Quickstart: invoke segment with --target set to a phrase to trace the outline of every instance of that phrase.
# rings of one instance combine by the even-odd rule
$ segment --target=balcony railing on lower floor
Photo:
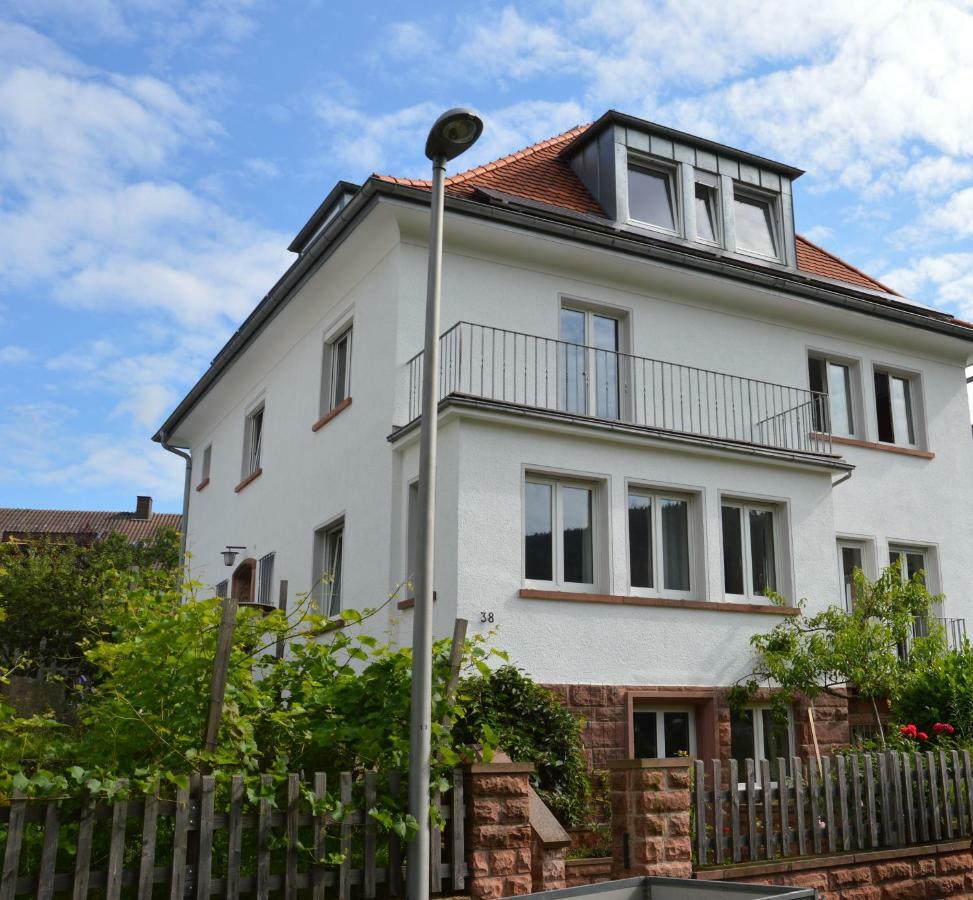
[[[827,395],[808,390],[694,367],[462,321],[440,336],[440,399],[454,394],[591,419],[803,453],[830,454],[832,444],[826,421]],[[409,389],[409,421],[414,421],[420,415],[423,356],[421,352],[407,362]]]

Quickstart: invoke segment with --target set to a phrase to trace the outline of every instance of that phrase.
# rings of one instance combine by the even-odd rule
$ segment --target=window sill
[[[239,493],[262,474],[262,468],[258,468],[252,473],[239,482],[239,484],[234,487],[234,492]]]
[[[199,492],[206,488],[210,482],[210,478],[208,477],[199,482],[195,489],[198,493]]]
[[[343,411],[351,405],[352,401],[352,397],[348,397],[316,421],[311,427],[312,432],[317,432]]]
[[[884,443],[876,442],[841,436],[831,435],[830,439],[832,443],[842,445],[859,447],[926,459],[935,459],[935,453],[930,451]],[[828,440],[827,434],[812,433],[812,437],[821,440]]]
[[[405,599],[397,602],[397,608],[401,610],[413,609],[415,605],[415,597],[409,597]],[[433,593],[433,602],[435,603],[438,598],[435,590]]]
[[[518,595],[523,599],[550,600],[573,602],[583,602],[663,608],[676,608],[722,612],[751,613],[784,616],[801,616],[801,609],[794,607],[781,607],[756,603],[656,598],[636,596],[576,593],[570,592],[541,590],[522,588]]]

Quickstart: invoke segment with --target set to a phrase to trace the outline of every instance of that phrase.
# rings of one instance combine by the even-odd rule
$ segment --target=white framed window
[[[558,395],[558,409],[567,412],[614,420],[621,418],[621,408],[619,352],[622,339],[623,317],[613,311],[566,304],[561,306],[559,322]]]
[[[628,188],[629,218],[637,223],[650,226],[672,234],[678,233],[679,228],[678,205],[675,172],[674,168],[658,163],[631,161],[628,167]]]
[[[210,477],[212,450],[212,444],[208,444],[203,450],[201,467],[200,484],[208,481]]]
[[[780,261],[782,256],[777,198],[734,185],[733,209],[736,249],[742,252]]]
[[[244,457],[242,474],[244,478],[257,472],[261,467],[262,443],[264,420],[264,405],[261,404],[247,415],[245,422]]]
[[[701,173],[697,173],[694,185],[694,197],[696,228],[696,239],[703,242],[719,246],[722,242],[721,216],[717,181],[715,177],[710,178]]]
[[[937,590],[938,575],[936,568],[933,548],[916,545],[889,543],[889,565],[898,565],[901,578],[906,583],[917,575],[930,593],[935,594]],[[913,623],[913,637],[925,637],[929,636],[928,619],[918,616]],[[931,604],[929,617],[942,617],[941,604]],[[899,645],[899,652],[903,659],[908,655],[908,645]]]
[[[909,446],[918,446],[918,430],[917,424],[918,376],[876,368],[874,374],[877,434],[880,442]]]
[[[594,591],[598,582],[600,563],[597,554],[599,539],[597,520],[598,486],[593,483],[530,474],[525,479],[523,532],[524,536],[524,582],[540,587],[558,586],[573,591]]]
[[[274,553],[269,553],[260,558],[258,563],[257,582],[257,602],[266,605],[274,605],[272,593],[275,555]]]
[[[837,543],[841,582],[845,609],[849,612],[853,610],[856,598],[856,592],[854,578],[854,571],[867,572],[866,565],[866,546],[864,542],[845,539],[839,539]]]
[[[693,498],[687,495],[658,490],[630,487],[628,493],[628,532],[630,585],[634,593],[644,593],[656,596],[691,597],[693,592],[694,545]]]
[[[322,394],[321,413],[324,414],[334,409],[351,396],[350,389],[350,380],[352,357],[352,341],[353,329],[350,324],[333,337],[325,341],[324,352]]]
[[[332,618],[340,612],[342,599],[342,579],[344,519],[341,518],[315,531],[313,585],[313,592],[317,600],[320,612]]]
[[[414,595],[418,556],[419,496],[419,483],[417,479],[408,485],[407,498],[406,542],[406,572],[405,579],[409,588],[410,596]]]
[[[826,396],[816,397],[812,409],[814,430],[849,437],[861,436],[860,421],[860,404],[858,400],[860,393],[858,367],[852,361],[828,357],[814,353],[808,357],[809,386],[811,390]]]
[[[778,591],[780,583],[780,541],[778,533],[780,525],[780,509],[775,506],[723,498],[721,510],[724,572],[724,592],[729,595],[751,598],[764,597],[767,590]]]
[[[634,758],[639,759],[662,758],[671,758],[683,755],[696,755],[695,712],[689,708],[663,707],[650,707],[639,705],[633,711],[632,727],[633,731]]]
[[[753,759],[755,763],[764,760],[770,761],[772,777],[777,775],[776,761],[781,758],[790,761],[794,756],[793,717],[788,709],[784,720],[777,718],[769,705],[755,705],[741,710],[731,710],[730,726],[731,734],[731,757],[738,762],[738,777],[743,778],[746,772],[746,759]],[[755,780],[760,783],[760,766],[755,764]]]

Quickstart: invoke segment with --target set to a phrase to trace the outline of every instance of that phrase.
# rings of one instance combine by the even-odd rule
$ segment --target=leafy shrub
[[[582,825],[589,813],[591,790],[589,774],[582,741],[582,721],[574,716],[552,691],[536,683],[514,666],[503,666],[495,671],[467,680],[464,686],[466,713],[458,725],[457,740],[472,742],[477,733],[484,733],[514,760],[534,763],[536,768],[535,788],[555,814],[568,826]]]
[[[914,723],[920,731],[934,736],[936,723],[948,723],[954,726],[957,740],[967,742],[973,741],[973,645],[966,641],[963,647],[941,656],[928,659],[923,666],[911,669],[893,707],[896,720],[901,723]]]

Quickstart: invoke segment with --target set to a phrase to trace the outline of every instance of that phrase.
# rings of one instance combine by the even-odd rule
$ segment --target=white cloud
[[[973,180],[973,161],[969,162],[960,161],[948,156],[929,156],[921,159],[907,170],[901,178],[901,187],[912,191],[924,198],[937,197],[948,192],[963,183]]]
[[[968,320],[973,320],[973,252],[955,252],[920,257],[881,276],[882,281],[907,296],[916,296],[922,292],[931,291],[938,306],[956,311],[959,316]]]
[[[833,236],[834,232],[832,228],[823,224],[819,224],[801,230],[801,234],[806,238],[814,243],[821,244],[825,243]]]
[[[5,346],[0,346],[0,365],[19,365],[30,361],[33,357],[33,353],[25,347],[14,345],[7,345]]]
[[[904,235],[921,239],[928,238],[930,233],[957,238],[967,237],[973,234],[973,187],[969,187],[952,194],[945,202],[923,213],[915,225],[904,230]]]
[[[280,168],[271,160],[260,158],[251,158],[244,161],[243,165],[245,172],[250,175],[269,179],[278,178],[281,174]]]

